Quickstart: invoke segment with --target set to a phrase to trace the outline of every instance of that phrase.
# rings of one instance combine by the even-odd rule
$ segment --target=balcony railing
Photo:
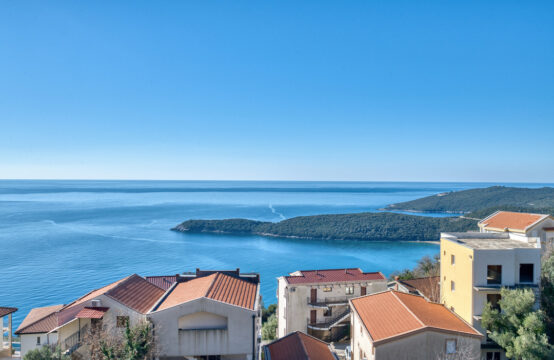
[[[336,326],[344,320],[350,314],[350,310],[348,307],[346,310],[335,316],[322,322],[311,322],[309,318],[307,323],[308,327],[315,329],[322,329],[327,330],[335,326]]]
[[[326,297],[322,299],[321,298],[315,299],[315,301],[312,300],[311,297],[307,297],[307,301],[308,305],[325,307],[329,306],[336,305],[348,304],[348,300],[356,296],[352,295],[348,295],[346,296],[342,296]]]
[[[88,324],[86,325],[85,325],[79,330],[66,338],[63,343],[64,346],[62,350],[66,351],[69,354],[73,353],[75,350],[79,348],[83,339],[83,338],[87,333],[88,328]]]

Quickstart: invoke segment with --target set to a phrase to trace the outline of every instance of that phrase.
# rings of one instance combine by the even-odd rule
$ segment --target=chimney
[[[399,288],[399,283],[398,285],[399,276],[395,276],[394,279],[396,283],[395,284],[395,290],[397,290],[398,292]]]

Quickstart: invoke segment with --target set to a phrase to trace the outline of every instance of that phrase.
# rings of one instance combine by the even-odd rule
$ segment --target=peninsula
[[[497,210],[513,210],[554,214],[554,189],[549,187],[535,189],[495,186],[487,188],[475,189],[438,194],[407,202],[389,205],[384,210],[394,211],[449,212],[465,215],[463,216],[441,217],[421,216],[388,212],[370,212],[347,214],[319,215],[295,217],[277,222],[268,222],[245,219],[201,220],[188,220],[171,229],[175,231],[195,233],[245,234],[293,238],[374,241],[438,241],[440,232],[461,232],[477,229],[477,221]]]

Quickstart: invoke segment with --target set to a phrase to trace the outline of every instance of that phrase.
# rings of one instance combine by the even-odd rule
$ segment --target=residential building
[[[260,351],[261,329],[261,298],[259,294],[259,274],[241,274],[238,269],[234,271],[199,271],[193,273],[178,275],[175,284],[171,286],[149,312],[148,317],[154,323],[158,340],[158,350],[161,359],[182,359],[215,360],[255,360]]]
[[[348,269],[311,270],[296,271],[287,276],[278,277],[278,307],[277,311],[278,323],[278,337],[283,337],[292,332],[301,331],[326,341],[334,341],[348,335],[348,329],[350,308],[348,304],[348,299],[385,290],[387,286],[386,277],[381,272],[363,272],[358,268],[350,268]]]
[[[484,335],[482,344],[483,358],[487,360],[496,360],[505,359],[504,354],[498,346],[487,339],[486,332],[481,325],[481,316],[487,301],[496,307],[500,298],[500,291],[502,287],[511,288],[528,287],[538,291],[541,265],[541,250],[536,243],[518,240],[514,239],[509,233],[483,232],[467,232],[465,233],[442,233],[440,245],[441,259],[441,302],[477,329]]]
[[[418,295],[423,296],[427,301],[436,302],[440,302],[440,276],[435,276],[431,277],[426,277],[418,278],[407,280],[400,280],[397,276],[394,281],[388,284],[388,287],[395,290]]]
[[[239,269],[231,271],[202,271],[197,268],[196,272],[170,276],[144,278],[135,274],[93,291],[66,305],[59,305],[32,309],[15,333],[21,335],[21,357],[30,350],[46,345],[53,347],[58,346],[65,352],[76,356],[86,354],[89,350],[86,339],[100,331],[109,334],[123,330],[128,322],[131,327],[147,320],[153,324],[157,342],[157,352],[160,359],[229,359],[251,360],[256,359],[260,326],[259,276],[255,274],[241,274]],[[205,352],[197,353],[202,345]],[[190,346],[192,339],[196,339],[194,346]],[[168,288],[166,281],[172,282]]]
[[[351,321],[351,337],[352,359],[357,360],[450,359],[474,359],[480,356],[480,346],[482,335],[475,329],[447,308],[440,304],[429,302],[420,296],[393,290],[388,290],[383,292],[357,298],[350,300],[350,306],[352,310]]]
[[[0,326],[2,333],[0,344],[0,359],[7,357],[11,358],[13,349],[12,338],[13,331],[12,330],[12,314],[18,310],[17,308],[9,307],[0,307]]]
[[[508,234],[510,239],[526,242],[533,244],[544,249],[553,246],[554,242],[554,217],[547,214],[542,214],[524,213],[504,211],[497,211],[479,222],[480,232],[489,233],[504,233]]]
[[[301,332],[297,331],[289,334],[263,347],[264,360],[338,360],[337,356],[332,350],[329,344],[321,340]]]

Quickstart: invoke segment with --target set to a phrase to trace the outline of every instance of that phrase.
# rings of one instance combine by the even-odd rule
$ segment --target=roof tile
[[[330,349],[328,344],[320,340],[301,332],[297,331],[266,345],[270,355],[270,360],[336,360]]]
[[[386,280],[386,277],[380,272],[363,273],[360,268],[350,268],[348,269],[338,269],[316,270],[306,270],[298,271],[299,275],[294,275],[286,276],[285,278],[289,284],[321,283],[348,281],[357,281]]]
[[[549,216],[544,214],[538,214],[526,213],[503,211],[498,211],[498,212],[482,220],[479,224],[486,228],[502,229],[506,229],[525,231],[529,227]]]

